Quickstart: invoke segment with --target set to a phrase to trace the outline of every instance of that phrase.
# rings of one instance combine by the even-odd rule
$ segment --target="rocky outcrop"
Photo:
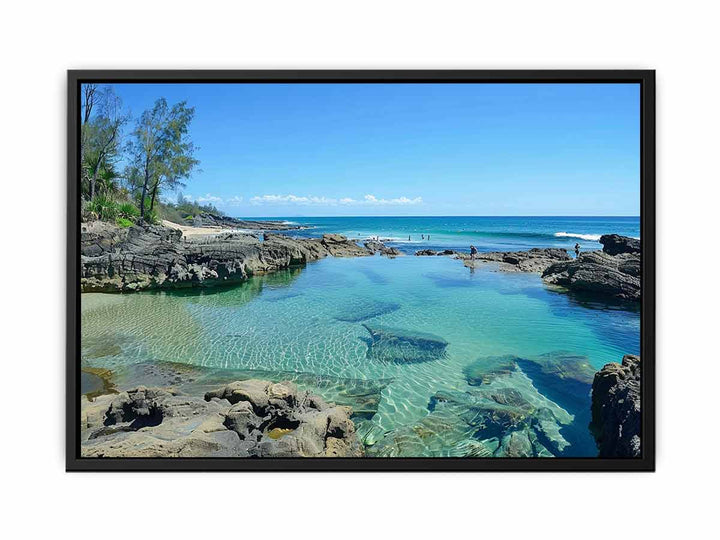
[[[125,292],[147,289],[210,286],[241,281],[255,274],[260,274],[300,265],[331,255],[341,257],[371,255],[370,251],[339,235],[325,235],[319,239],[296,239],[274,234],[265,234],[262,242],[255,235],[230,233],[184,240],[180,231],[156,225],[137,225],[124,230],[104,222],[95,221],[81,226],[81,292]]]
[[[557,263],[550,266],[543,272],[542,277],[546,283],[561,286],[572,291],[584,293],[627,301],[639,301],[641,294],[640,261],[639,255],[630,253],[624,253],[614,256],[599,250],[580,254],[576,259]]]
[[[423,249],[425,250],[420,250],[415,252],[415,256],[435,256],[439,253],[437,251],[430,249]]]
[[[627,355],[622,358],[622,364],[614,363],[607,364],[595,375],[592,387],[592,417],[590,429],[596,440],[600,457],[641,457],[641,404],[640,395],[641,361],[639,356]]]
[[[189,224],[196,227],[217,227],[227,229],[259,230],[264,231],[281,231],[302,229],[302,226],[295,225],[280,221],[267,221],[245,220],[204,212],[190,219],[185,225]]]
[[[462,254],[454,250],[449,249],[445,249],[441,251],[437,251],[430,249],[420,250],[415,252],[415,256],[447,256],[456,255],[461,257]]]
[[[372,251],[359,246],[353,242],[348,240],[345,236],[338,234],[324,234],[319,241],[322,246],[327,250],[328,254],[337,257],[355,257],[372,255]],[[316,241],[311,239],[303,241],[306,243]]]
[[[301,391],[291,382],[272,383],[268,381],[252,379],[228,384],[206,393],[204,398],[183,395],[171,389],[139,387],[115,396],[102,396],[94,401],[83,400],[81,412],[81,455],[85,457],[362,457],[363,449],[356,435],[349,408],[328,404],[319,396]]]
[[[599,242],[603,245],[603,251],[610,255],[616,255],[626,253],[637,254],[641,254],[641,245],[639,239],[613,234],[600,236]]]
[[[495,252],[477,253],[473,258],[468,254],[458,254],[458,258],[464,260],[464,266],[471,268],[478,268],[487,263],[496,263],[498,270],[509,272],[526,272],[541,273],[553,264],[562,261],[568,261],[572,259],[565,249],[551,248],[533,248],[527,251],[509,252]]]
[[[396,248],[387,246],[382,242],[374,240],[370,240],[363,243],[364,247],[373,253],[379,253],[384,256],[393,257],[404,255]]]

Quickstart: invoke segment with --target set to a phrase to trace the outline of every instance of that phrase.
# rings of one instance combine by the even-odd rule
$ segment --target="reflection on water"
[[[227,288],[119,295],[87,294],[82,296],[82,364],[123,371],[132,366],[169,362],[212,368],[212,374],[234,369],[237,376],[252,370],[269,378],[287,377],[290,371],[312,388],[312,379],[336,400],[344,399],[317,381],[370,381],[372,406],[357,423],[366,443],[376,445],[375,455],[476,455],[497,454],[502,447],[526,447],[556,455],[593,455],[582,405],[563,408],[572,421],[558,413],[546,419],[534,409],[519,426],[513,440],[482,441],[475,426],[467,426],[458,410],[469,410],[492,399],[483,387],[468,383],[468,367],[480,358],[508,355],[527,358],[562,349],[586,358],[593,370],[639,350],[639,313],[622,309],[580,305],[576,299],[547,289],[536,274],[510,274],[481,270],[471,273],[457,261],[442,257],[408,257],[393,259],[373,257],[353,259],[324,259],[305,268],[256,277],[240,285]],[[524,401],[554,398],[542,391],[549,383],[524,373],[529,368],[520,364],[510,377],[494,378],[492,384],[521,389]],[[452,417],[455,423],[438,439],[426,424],[446,426]],[[437,393],[456,392],[454,400],[438,407]],[[423,361],[386,361],[397,351],[401,357],[419,356]],[[373,354],[373,334],[367,329],[385,329]],[[552,430],[570,444],[552,443]],[[416,441],[398,447],[397,440]],[[435,342],[417,338],[430,335]],[[589,412],[589,395],[583,399]],[[433,352],[442,345],[442,355]]]

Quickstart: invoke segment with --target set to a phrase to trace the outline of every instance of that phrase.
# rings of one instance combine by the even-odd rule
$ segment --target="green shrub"
[[[118,205],[118,215],[122,218],[124,218],[128,220],[132,220],[140,216],[140,212],[136,205],[130,202],[126,202]]]
[[[122,228],[126,228],[130,227],[135,223],[129,219],[122,217],[118,217],[115,222],[118,226]]]
[[[87,203],[86,210],[96,215],[100,220],[107,221],[114,221],[118,216],[119,207],[118,203],[109,198],[102,196],[98,196],[91,201]]]
[[[153,224],[157,224],[159,221],[158,215],[156,209],[149,210],[148,208],[145,212],[144,219],[147,223]]]

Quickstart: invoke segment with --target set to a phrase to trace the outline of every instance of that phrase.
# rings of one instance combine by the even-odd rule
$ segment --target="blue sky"
[[[119,84],[114,87],[135,119],[160,96],[173,103],[184,99],[197,110],[190,131],[202,169],[189,180],[184,194],[196,200],[211,202],[232,216],[476,215],[639,215],[640,195],[639,84],[131,84]]]

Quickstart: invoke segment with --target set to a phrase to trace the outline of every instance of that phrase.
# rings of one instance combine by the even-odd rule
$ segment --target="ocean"
[[[583,250],[602,249],[598,241],[601,235],[611,233],[640,238],[640,217],[310,217],[262,218],[264,219],[279,219],[308,228],[293,234],[300,236],[319,236],[325,233],[339,233],[358,240],[377,236],[381,238],[390,240],[389,244],[407,253],[422,249],[450,249],[468,251],[470,245],[474,245],[481,251],[499,251],[524,250],[536,247],[555,247],[571,249],[578,242]]]

